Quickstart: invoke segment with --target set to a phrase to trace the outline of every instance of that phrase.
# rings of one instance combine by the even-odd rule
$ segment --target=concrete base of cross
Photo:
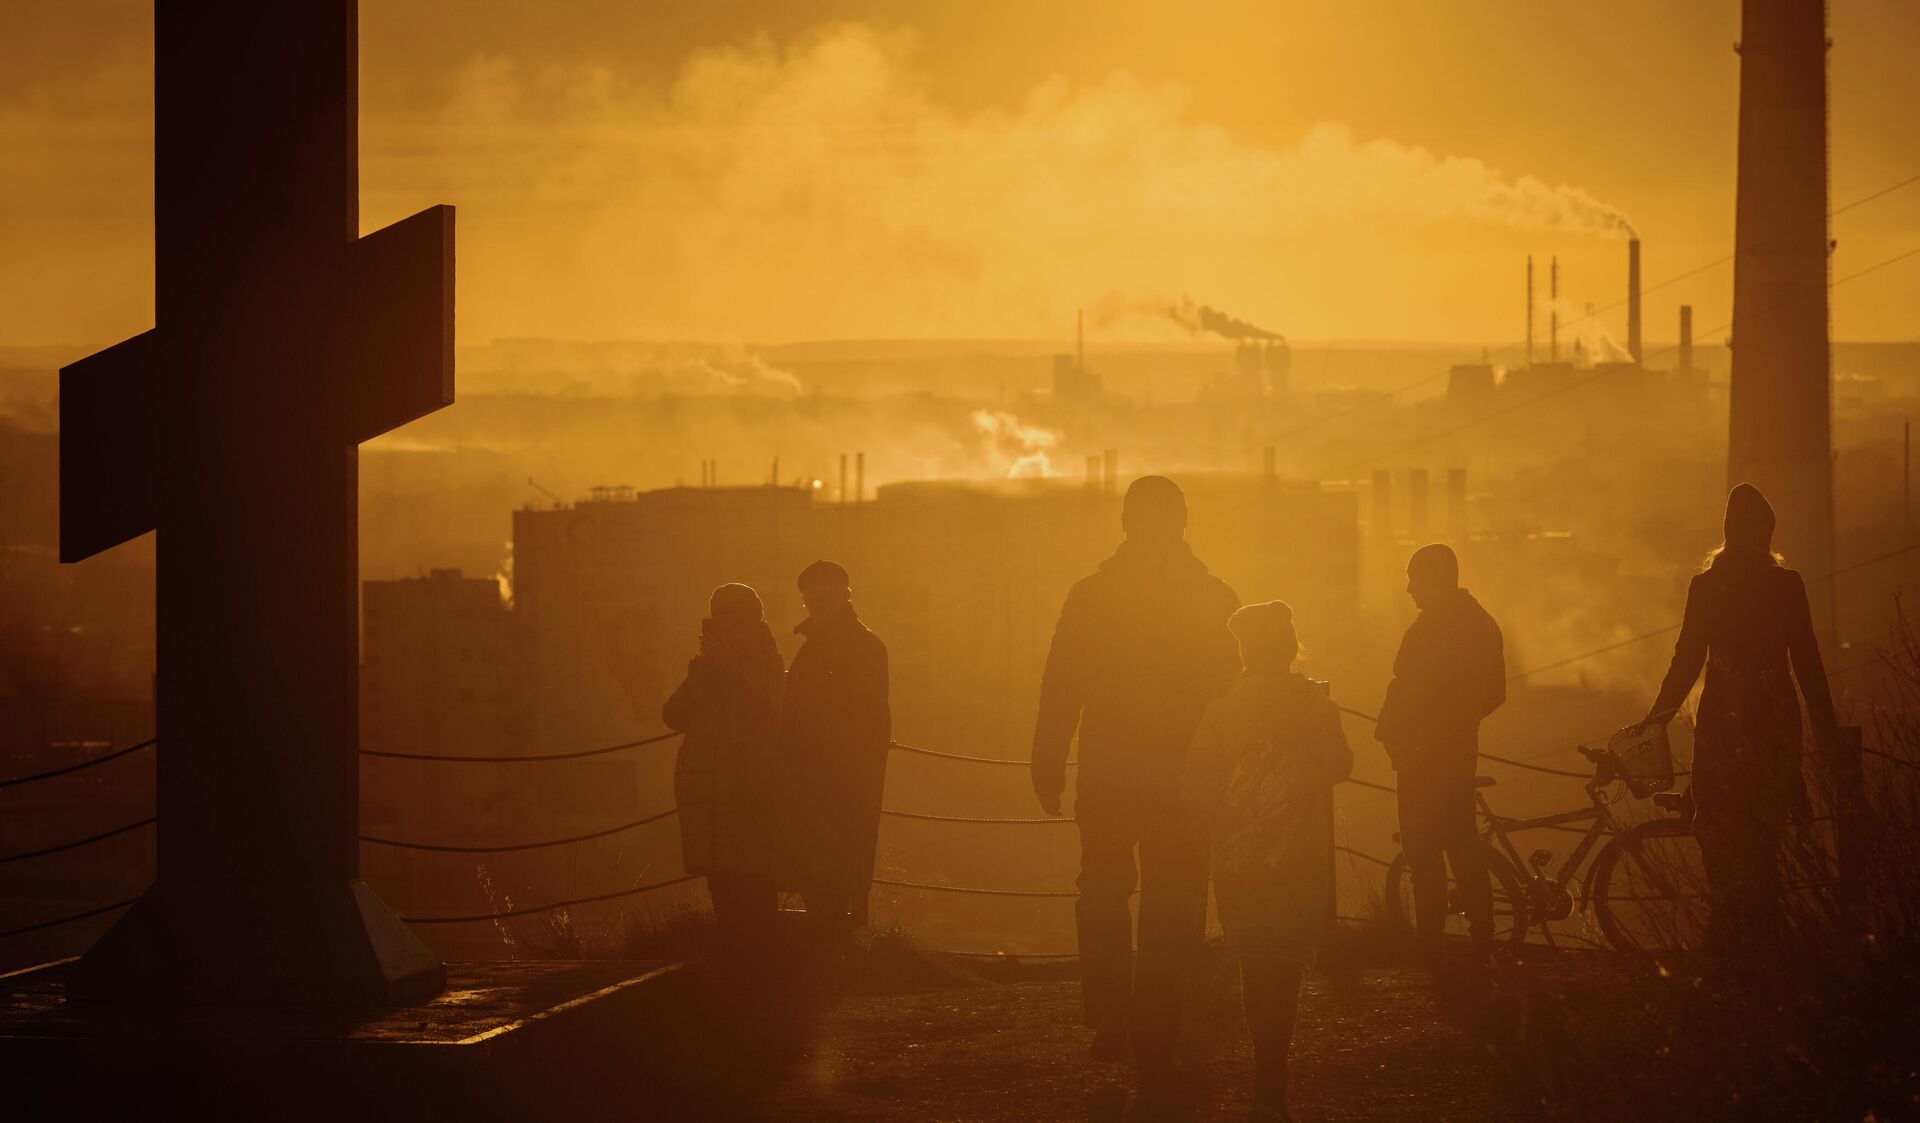
[[[438,957],[360,880],[327,883],[154,885],[69,971],[68,992],[72,998],[89,1001],[230,1006],[295,1006],[352,1011],[378,1011],[427,1002],[445,989],[447,972]]]

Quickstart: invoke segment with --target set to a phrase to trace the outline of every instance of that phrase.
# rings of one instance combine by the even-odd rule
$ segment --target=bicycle
[[[1581,902],[1591,905],[1602,935],[1619,951],[1640,954],[1697,950],[1705,936],[1708,911],[1706,880],[1697,842],[1686,815],[1668,815],[1619,830],[1612,809],[1622,796],[1607,797],[1602,789],[1630,778],[1613,751],[1576,747],[1595,767],[1595,776],[1584,784],[1591,807],[1556,814],[1520,818],[1501,816],[1491,809],[1483,792],[1498,782],[1491,776],[1476,776],[1476,795],[1493,894],[1495,943],[1523,943],[1530,926],[1538,926],[1549,946],[1556,942],[1547,922],[1567,919]],[[1513,832],[1541,828],[1569,828],[1587,822],[1583,837],[1556,872],[1547,872],[1554,855],[1544,848],[1534,850],[1524,863],[1510,836]],[[1416,918],[1406,857],[1403,850],[1390,863],[1386,877],[1386,905],[1390,920],[1414,928]],[[1468,934],[1462,901],[1449,873],[1447,933]],[[1681,812],[1686,796],[1674,792],[1652,793],[1655,806],[1667,812]],[[1577,883],[1574,874],[1601,839],[1612,833]]]

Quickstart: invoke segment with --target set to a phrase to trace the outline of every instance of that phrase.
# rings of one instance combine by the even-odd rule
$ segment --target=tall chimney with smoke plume
[[[1800,572],[1816,576],[1831,573],[1834,560],[1828,266],[1827,30],[1824,4],[1805,0],[1743,0],[1741,58],[1729,444],[1729,483],[1751,482],[1763,491],[1778,512],[1777,547]],[[1834,582],[1810,590],[1816,626],[1830,642],[1834,616]]]
[[[1680,305],[1679,310],[1679,331],[1678,364],[1680,371],[1693,371],[1692,305]]]
[[[1641,244],[1639,238],[1631,238],[1628,244],[1628,331],[1627,348],[1633,362],[1637,365],[1642,363]]]

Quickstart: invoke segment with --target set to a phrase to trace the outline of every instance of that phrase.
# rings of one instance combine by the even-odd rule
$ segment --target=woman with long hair
[[[1697,714],[1692,782],[1695,822],[1711,896],[1707,948],[1724,952],[1743,940],[1771,940],[1780,934],[1779,883],[1780,848],[1789,819],[1804,812],[1807,800],[1802,773],[1802,715],[1796,681],[1818,739],[1831,737],[1836,721],[1803,578],[1771,550],[1775,513],[1758,489],[1744,482],[1731,490],[1726,507],[1723,542],[1689,586],[1682,628],[1666,678],[1642,725],[1667,723],[1681,707],[1704,668],[1706,679]]]

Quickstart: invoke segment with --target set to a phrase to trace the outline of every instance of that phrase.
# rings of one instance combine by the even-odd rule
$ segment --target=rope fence
[[[87,919],[120,909],[129,907],[137,902],[138,898],[130,898],[58,918],[0,931],[0,939],[27,934]]]
[[[566,837],[525,843],[475,846],[444,845],[402,841],[362,835],[358,840],[363,843],[418,851],[460,853],[499,853],[532,850],[586,841],[611,836],[670,818],[678,814],[678,807],[649,816],[597,831]]]
[[[677,816],[677,807],[632,821],[582,834],[523,843],[487,845],[448,845],[361,835],[364,844],[426,852],[491,854],[544,849],[608,837]],[[453,924],[497,921],[636,896],[699,880],[699,875],[688,874],[612,892],[467,916],[402,917],[407,923]],[[516,756],[464,756],[363,751],[364,756],[449,763],[511,763],[573,760],[600,756],[665,742],[681,734],[669,732],[598,748],[573,752]],[[892,889],[1015,898],[1063,899],[1079,897],[1078,891],[1021,890],[947,885],[875,877],[871,883]],[[1063,825],[1077,822],[1065,815],[1040,818],[960,816],[882,808],[880,814],[894,818],[979,825]],[[74,850],[153,825],[155,815],[92,835],[36,850],[0,857],[0,865]],[[1,789],[80,772],[155,746],[156,738],[148,739],[77,764],[0,781]],[[0,931],[0,938],[31,933],[95,917],[132,905],[137,898],[119,901],[54,919]],[[989,765],[1030,767],[1030,761],[950,753],[892,741],[889,749],[940,759]],[[967,958],[1022,959],[1077,959],[1077,953],[1038,953],[939,951],[945,955]],[[1480,756],[1495,763],[1556,776],[1587,779],[1589,774],[1484,753]],[[1345,845],[1334,845],[1333,850],[1384,868],[1392,862]],[[1920,767],[1920,763],[1869,747],[1863,752],[1907,768]],[[1397,788],[1351,777],[1342,783],[1394,795]],[[1376,723],[1377,716],[1341,705],[1339,712]],[[1584,834],[1586,829],[1548,824],[1555,829]]]
[[[153,746],[157,738],[150,738],[86,761],[55,769],[8,779],[0,780],[0,789],[46,780],[93,768]]]
[[[42,857],[83,847],[140,829],[157,822],[157,815],[149,817],[87,837],[31,851],[0,856],[0,864],[15,862]]]

